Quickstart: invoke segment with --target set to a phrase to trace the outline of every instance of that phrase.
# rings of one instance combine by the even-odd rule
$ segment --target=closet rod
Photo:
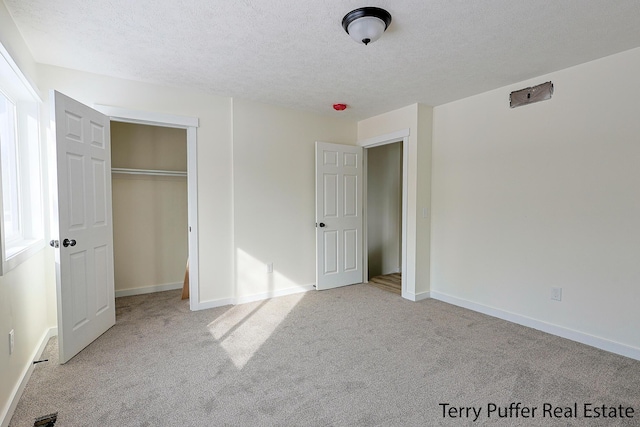
[[[187,177],[187,171],[178,171],[158,170],[140,169],[118,168],[111,168],[112,174],[120,174],[143,175],[162,176]]]

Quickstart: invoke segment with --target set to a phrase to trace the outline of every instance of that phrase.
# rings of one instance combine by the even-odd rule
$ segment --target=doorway
[[[187,135],[185,129],[111,121],[112,197],[114,250],[115,297],[128,296],[183,288],[185,269],[188,258],[188,202],[187,179]]]
[[[395,142],[367,149],[366,163],[367,177],[367,260],[369,284],[390,292],[401,294],[402,250],[402,199],[403,177],[403,163],[402,142]]]
[[[102,105],[95,105],[96,109],[110,118],[111,122],[120,122],[182,129],[186,131],[187,149],[187,171],[188,227],[188,245],[189,267],[188,283],[190,308],[193,312],[207,307],[200,302],[199,293],[198,209],[197,129],[199,125],[199,119],[195,117],[183,116],[145,111]]]
[[[415,204],[415,195],[409,191],[409,187],[415,184],[415,173],[411,174],[409,170],[410,129],[402,129],[394,132],[359,141],[358,145],[364,148],[364,192],[364,231],[363,257],[365,277],[365,282],[369,282],[368,269],[368,240],[367,231],[368,227],[367,198],[367,159],[369,150],[377,147],[395,143],[401,144],[402,150],[402,189],[400,246],[401,246],[400,256],[401,272],[401,297],[416,302],[415,287],[415,261],[416,251],[414,239],[409,239],[409,230],[415,231],[415,216],[409,216],[409,204]]]

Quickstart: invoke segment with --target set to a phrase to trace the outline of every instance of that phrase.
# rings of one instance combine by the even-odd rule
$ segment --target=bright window
[[[18,170],[18,162],[16,142],[16,123],[15,104],[8,99],[4,94],[0,92],[0,137],[2,164],[2,185],[5,243],[13,241],[20,237],[19,193]]]
[[[0,135],[1,205],[0,235],[2,258],[0,273],[4,273],[18,265],[44,246],[41,158],[40,150],[39,109],[39,99],[6,52],[0,44]]]

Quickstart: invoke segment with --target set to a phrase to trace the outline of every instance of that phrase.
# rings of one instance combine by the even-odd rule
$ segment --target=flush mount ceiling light
[[[366,45],[379,39],[390,24],[392,19],[391,15],[386,10],[376,7],[363,7],[352,11],[345,15],[342,21],[342,25],[344,29],[351,37],[355,41]]]

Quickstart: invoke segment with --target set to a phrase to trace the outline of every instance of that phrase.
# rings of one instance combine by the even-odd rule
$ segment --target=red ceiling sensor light
[[[340,103],[335,103],[337,104],[333,104],[333,106],[334,110],[338,111],[342,111],[346,109],[348,105]]]

